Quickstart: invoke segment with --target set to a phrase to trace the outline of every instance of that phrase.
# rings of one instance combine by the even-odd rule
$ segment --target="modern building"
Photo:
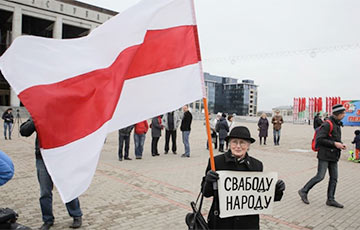
[[[243,116],[256,116],[257,110],[257,90],[258,86],[254,84],[254,80],[242,80],[242,82],[238,82],[238,79],[234,78],[214,75],[208,73],[204,73],[205,88],[207,96],[209,112],[211,113],[224,112],[230,114],[235,114]],[[201,101],[199,101],[191,104],[192,108],[199,111],[202,111],[203,105]]]
[[[277,106],[279,107],[272,108],[273,113],[274,115],[276,111],[279,111],[280,112],[280,116],[281,115],[284,117],[293,116],[293,107],[291,106]],[[308,112],[305,113],[308,114]]]
[[[94,6],[73,0],[0,0],[0,56],[4,53],[14,39],[21,35],[32,35],[50,38],[63,39],[75,38],[87,35],[92,30],[117,14],[117,12]],[[20,106],[20,102],[14,91],[10,89],[9,85],[0,72],[0,105]]]

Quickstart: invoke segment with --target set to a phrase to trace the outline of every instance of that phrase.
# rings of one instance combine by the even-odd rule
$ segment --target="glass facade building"
[[[255,85],[253,80],[243,80],[239,83],[237,79],[233,78],[212,75],[208,73],[204,73],[205,86],[207,91],[209,112],[211,113],[224,112],[230,114],[235,114],[243,116],[255,116],[257,111],[257,85]]]

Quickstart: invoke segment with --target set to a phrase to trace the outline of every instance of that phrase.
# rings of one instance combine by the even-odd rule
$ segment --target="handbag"
[[[196,200],[196,202],[192,201],[190,204],[193,211],[192,213],[188,213],[185,218],[185,221],[187,225],[189,230],[209,230],[208,224],[201,213],[201,210],[204,196],[202,191],[201,190]],[[200,197],[200,201],[198,209],[197,206],[198,203]]]

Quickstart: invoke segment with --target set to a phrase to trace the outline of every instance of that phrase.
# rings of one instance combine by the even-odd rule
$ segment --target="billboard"
[[[360,100],[343,100],[342,103],[346,110],[346,114],[342,121],[345,126],[360,126]]]

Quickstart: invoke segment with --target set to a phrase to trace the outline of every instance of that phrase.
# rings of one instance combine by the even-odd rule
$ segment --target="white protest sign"
[[[229,171],[216,171],[219,175],[218,186],[219,200],[220,214],[220,218],[254,214],[271,214],[273,206],[275,190],[275,186],[277,181],[277,172],[251,172]]]

